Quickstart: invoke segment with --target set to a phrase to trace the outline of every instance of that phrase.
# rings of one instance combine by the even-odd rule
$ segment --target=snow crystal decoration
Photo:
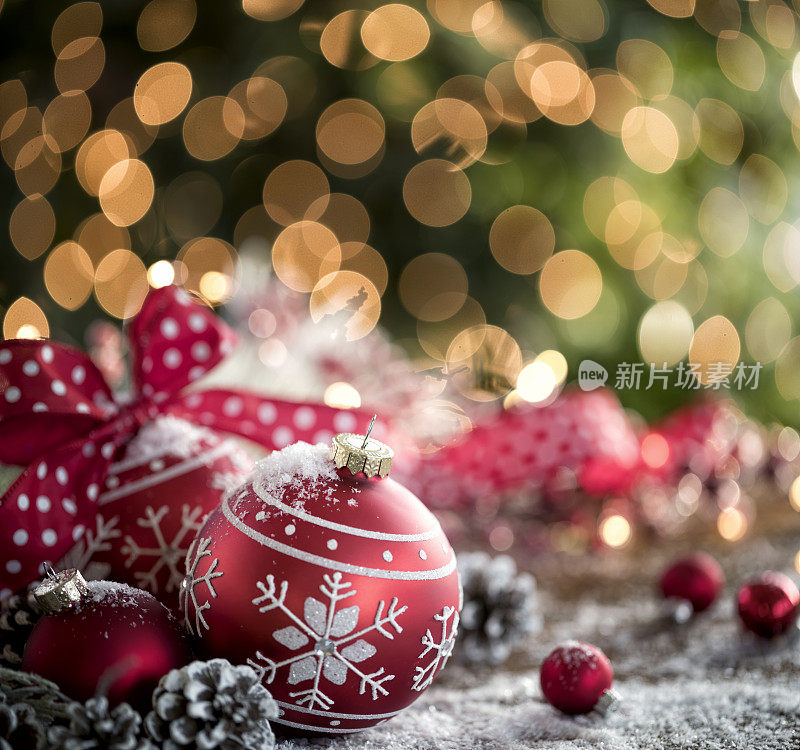
[[[415,675],[412,686],[414,690],[421,691],[429,687],[438,671],[444,667],[452,653],[456,639],[459,620],[459,615],[454,606],[445,606],[440,613],[434,615],[434,619],[441,623],[441,633],[437,642],[429,628],[421,640],[425,648],[419,655],[417,659],[422,659],[432,651],[434,652],[433,657],[427,665],[415,667]],[[453,620],[448,633],[448,622],[452,616]]]
[[[212,538],[198,537],[192,543],[186,555],[186,569],[187,573],[181,585],[179,596],[179,605],[183,611],[185,625],[190,634],[202,637],[202,629],[209,630],[209,626],[203,614],[204,611],[210,609],[211,604],[208,598],[201,604],[196,590],[201,584],[205,585],[211,598],[216,598],[217,594],[212,580],[224,574],[216,570],[219,560],[214,558],[205,574],[199,577],[196,576],[197,568],[202,558],[213,555],[210,549]],[[194,609],[194,628],[191,623],[189,612],[190,604]]]
[[[126,535],[121,551],[128,556],[125,566],[129,567],[141,557],[152,558],[152,564],[149,570],[133,572],[138,586],[158,594],[158,575],[164,567],[168,568],[169,575],[165,588],[165,592],[171,592],[180,586],[184,577],[178,567],[183,555],[181,545],[188,534],[195,535],[202,525],[203,519],[203,509],[199,506],[191,507],[185,503],[181,508],[181,525],[171,541],[166,540],[162,527],[162,521],[169,512],[169,506],[163,505],[156,511],[150,506],[146,507],[144,517],[137,519],[137,525],[151,531],[155,546],[149,547],[141,547],[130,535]]]
[[[258,581],[257,586],[262,593],[252,601],[264,613],[277,608],[294,624],[274,631],[272,635],[282,646],[300,653],[277,662],[256,650],[256,660],[248,659],[248,663],[268,685],[272,682],[278,670],[289,665],[287,680],[292,685],[312,679],[314,683],[310,688],[290,693],[298,706],[329,710],[335,702],[319,687],[322,678],[335,685],[344,685],[350,671],[360,679],[359,693],[364,694],[369,687],[373,700],[389,693],[384,684],[396,676],[385,672],[384,666],[368,674],[355,665],[373,657],[378,651],[377,647],[362,637],[375,632],[392,641],[394,636],[389,627],[399,634],[403,629],[396,619],[407,610],[407,606],[398,607],[398,597],[393,598],[384,615],[385,601],[379,602],[371,625],[354,632],[359,618],[360,608],[356,605],[339,609],[339,603],[357,593],[351,582],[343,581],[341,573],[337,572],[332,575],[324,574],[320,590],[327,600],[326,604],[312,597],[306,598],[302,619],[284,604],[289,583],[284,580],[277,589],[273,575],[268,575],[265,583]]]
[[[121,538],[122,532],[117,527],[119,516],[115,516],[106,521],[101,514],[96,514],[95,530],[86,529],[72,549],[59,561],[58,568],[63,569],[74,568],[80,570],[86,579],[104,579],[108,577],[111,570],[110,564],[92,560],[98,553],[110,551],[112,547],[111,540]]]

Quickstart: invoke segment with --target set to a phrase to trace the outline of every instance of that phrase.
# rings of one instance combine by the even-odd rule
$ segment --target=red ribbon
[[[185,388],[219,363],[232,349],[237,337],[214,313],[174,286],[152,291],[129,327],[133,366],[134,396],[127,404],[118,400],[89,356],[73,348],[41,340],[11,340],[0,343],[0,463],[20,465],[27,467],[0,498],[0,589],[19,590],[37,577],[42,561],[60,559],[74,545],[73,530],[93,517],[95,503],[109,467],[143,423],[159,415],[171,414],[219,430],[246,437],[271,450],[299,440],[319,443],[335,432],[355,430],[366,426],[366,413],[340,410],[325,406],[267,399],[254,393],[216,389],[189,393]]]

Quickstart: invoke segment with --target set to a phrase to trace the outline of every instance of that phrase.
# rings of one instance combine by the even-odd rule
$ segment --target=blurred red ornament
[[[767,571],[754,580],[744,585],[739,591],[737,599],[739,616],[746,629],[763,638],[771,638],[784,633],[796,623],[800,609],[800,591],[794,582],[787,576],[778,572]]]
[[[167,609],[150,594],[123,584],[104,581],[85,582],[74,578],[76,571],[71,569],[46,580],[42,586],[66,584],[66,594],[54,595],[51,587],[42,600],[39,596],[42,587],[36,589],[37,600],[47,613],[37,622],[26,643],[21,669],[37,674],[54,682],[71,698],[84,701],[99,691],[107,694],[110,703],[127,702],[142,711],[149,709],[152,693],[160,678],[170,670],[184,665],[191,660],[191,651],[174,618]]]
[[[620,699],[611,688],[613,680],[613,670],[610,662],[603,652],[595,646],[584,642],[568,642],[554,649],[543,662],[540,675],[541,686],[545,699],[558,710],[571,715],[584,714],[596,709],[604,714],[615,707]]]
[[[324,447],[297,443],[258,462],[250,482],[224,500],[209,517],[189,553],[183,597],[186,623],[203,658],[224,657],[235,663],[248,663],[259,673],[281,708],[277,722],[292,731],[341,734],[362,730],[394,716],[416,699],[444,666],[453,649],[459,617],[459,587],[454,553],[434,516],[408,489],[384,475],[389,467],[383,445],[370,439],[365,452],[359,452],[363,436],[336,436],[353,440],[334,463]],[[337,473],[337,465],[373,477],[371,481]]]
[[[250,457],[231,440],[224,440],[210,431],[174,417],[160,417],[145,424],[128,445],[120,461],[111,465],[98,501],[95,522],[90,528],[75,527],[81,533],[75,546],[59,567],[76,567],[96,578],[108,578],[140,587],[151,592],[172,609],[177,609],[180,586],[185,574],[184,563],[186,553],[207,514],[217,506],[224,491],[239,485],[252,465]]]
[[[674,613],[675,618],[681,621],[688,619],[692,612],[698,613],[708,609],[718,597],[724,584],[724,575],[720,566],[714,558],[704,552],[697,552],[678,559],[671,563],[663,573],[660,583],[661,591],[664,597],[677,603]]]

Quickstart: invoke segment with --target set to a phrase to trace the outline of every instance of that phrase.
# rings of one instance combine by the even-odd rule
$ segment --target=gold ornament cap
[[[48,576],[33,590],[34,598],[44,614],[54,614],[74,606],[83,599],[88,592],[88,586],[82,574],[76,569],[72,569],[56,572],[49,563],[45,563],[45,570]]]
[[[394,455],[394,451],[387,445],[370,437],[377,415],[372,417],[366,436],[352,433],[339,433],[332,438],[329,457],[339,469],[346,468],[354,475],[362,474],[370,479],[376,477],[385,478],[390,472]]]

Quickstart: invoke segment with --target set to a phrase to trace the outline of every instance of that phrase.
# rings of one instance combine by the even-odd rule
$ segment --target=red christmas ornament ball
[[[184,563],[186,552],[208,513],[217,506],[224,491],[243,480],[252,464],[247,454],[232,441],[223,439],[211,431],[174,417],[160,417],[145,424],[118,460],[112,464],[104,486],[99,493],[95,523],[89,528],[78,528],[77,544],[58,566],[76,568],[92,578],[109,578],[142,588],[157,596],[165,605],[177,611],[180,586],[185,574]]]
[[[661,592],[665,598],[685,601],[689,603],[696,614],[709,608],[718,597],[724,585],[724,574],[718,562],[711,556],[702,552],[697,552],[678,559],[671,563],[664,572],[660,581]]]
[[[105,690],[111,704],[126,702],[143,711],[150,707],[152,693],[160,678],[170,670],[184,665],[192,659],[190,647],[173,615],[149,593],[124,584],[105,581],[91,581],[86,584],[86,593],[72,606],[44,616],[37,622],[26,643],[21,669],[41,676],[57,684],[70,697],[83,702],[101,689]]]
[[[763,638],[772,638],[784,633],[797,622],[800,611],[800,591],[794,582],[787,576],[778,572],[767,571],[753,581],[746,584],[739,590],[737,600],[739,617],[746,629]]]
[[[367,481],[362,474],[338,473],[326,446],[296,443],[259,461],[249,482],[221,502],[202,528],[187,559],[184,606],[187,627],[195,635],[195,647],[204,658],[220,657],[254,667],[279,705],[277,724],[290,732],[340,735],[361,730],[390,719],[416,699],[431,683],[450,656],[456,637],[460,596],[454,553],[434,516],[411,492],[390,478]],[[370,477],[383,459],[375,455],[384,446],[370,439],[366,459]],[[362,436],[336,436],[353,438],[353,459],[347,466],[364,467],[365,457],[358,458]]]
[[[596,707],[604,694],[610,691],[613,680],[613,670],[610,662],[604,653],[594,645],[583,642],[569,642],[555,648],[547,657],[542,664],[540,675],[541,688],[545,698],[551,705],[566,714],[575,715],[588,713]]]

